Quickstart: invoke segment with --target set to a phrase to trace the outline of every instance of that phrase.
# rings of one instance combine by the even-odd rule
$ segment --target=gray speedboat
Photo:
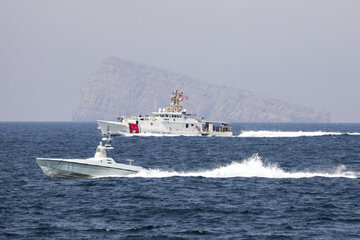
[[[114,149],[108,145],[103,146],[101,141],[98,147],[97,147],[95,155],[93,158],[83,159],[69,159],[47,158],[35,158],[38,164],[46,175],[56,178],[85,178],[108,177],[114,177],[125,176],[131,174],[135,174],[144,168],[137,166],[131,165],[132,160],[128,160],[130,164],[123,164],[115,162],[112,158],[108,158],[106,155],[106,149]]]

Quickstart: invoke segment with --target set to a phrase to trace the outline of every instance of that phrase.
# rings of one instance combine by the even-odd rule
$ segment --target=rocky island
[[[93,121],[99,119],[115,120],[118,115],[128,115],[148,114],[160,107],[167,107],[170,93],[176,89],[182,90],[189,99],[183,105],[189,113],[197,113],[199,117],[204,117],[208,119],[219,119],[232,122],[330,122],[330,115],[328,111],[288,103],[238,88],[212,84],[196,80],[188,76],[172,72],[156,67],[137,63],[117,58],[109,58],[104,60],[95,73],[83,82],[77,108],[73,115],[73,121]]]

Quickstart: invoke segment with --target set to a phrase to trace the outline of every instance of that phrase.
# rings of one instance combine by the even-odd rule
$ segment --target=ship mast
[[[182,100],[182,96],[183,92],[179,92],[179,90],[177,90],[172,92],[172,97],[170,99],[171,102],[170,103],[166,110],[168,112],[181,112],[182,110],[182,105],[181,107],[180,103]]]

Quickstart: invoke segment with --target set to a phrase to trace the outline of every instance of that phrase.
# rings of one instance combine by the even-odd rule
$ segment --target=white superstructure
[[[196,115],[187,113],[180,104],[180,102],[187,98],[183,93],[177,90],[172,92],[171,102],[167,108],[160,109],[156,112],[154,112],[149,116],[123,116],[118,118],[118,121],[113,121],[97,120],[100,129],[103,135],[114,135],[151,134],[173,135],[194,136],[232,136],[232,128],[225,122],[200,120],[196,119]]]

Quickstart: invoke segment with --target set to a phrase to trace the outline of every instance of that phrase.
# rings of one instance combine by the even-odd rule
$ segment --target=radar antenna
[[[166,112],[181,112],[182,110],[182,105],[181,107],[180,103],[183,99],[182,98],[183,92],[178,91],[180,90],[176,90],[172,92],[172,97],[170,99],[171,102],[170,103],[166,110],[168,111]]]

